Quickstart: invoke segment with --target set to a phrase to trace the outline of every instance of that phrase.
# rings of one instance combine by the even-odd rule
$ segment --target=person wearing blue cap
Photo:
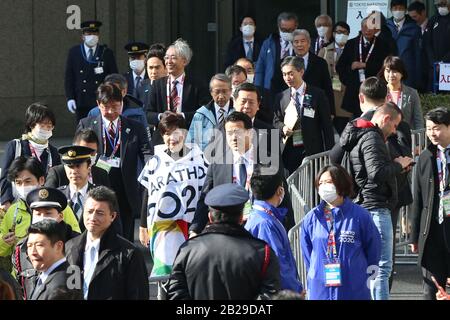
[[[276,293],[280,287],[280,273],[278,259],[273,250],[263,241],[253,237],[241,224],[244,206],[249,199],[247,190],[238,184],[226,183],[209,190],[204,202],[210,207],[209,217],[210,223],[201,234],[190,239],[181,246],[174,263],[168,287],[168,297],[172,300],[184,299],[207,300],[233,300],[266,298]]]
[[[103,82],[105,77],[109,74],[118,72],[116,61],[112,50],[105,45],[99,45],[99,29],[102,24],[100,21],[86,21],[81,24],[83,44],[74,46],[69,51],[65,71],[65,93],[69,112],[76,114],[76,122],[87,116],[88,112],[96,105],[96,88]]]

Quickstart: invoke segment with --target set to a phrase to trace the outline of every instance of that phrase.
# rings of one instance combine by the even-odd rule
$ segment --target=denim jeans
[[[375,279],[371,283],[371,294],[373,300],[389,300],[389,279],[392,271],[393,263],[393,230],[390,210],[385,208],[380,208],[378,209],[369,210],[376,226],[380,233],[381,239],[381,257],[380,257],[378,274]]]

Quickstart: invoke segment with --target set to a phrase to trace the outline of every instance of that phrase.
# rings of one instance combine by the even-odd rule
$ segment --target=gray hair
[[[300,71],[305,69],[304,61],[303,58],[296,56],[289,56],[285,58],[284,59],[281,64],[281,69],[285,66],[291,66],[295,67],[296,70],[300,72]]]
[[[297,25],[298,25],[298,17],[295,13],[291,12],[283,12],[279,14],[277,20],[278,26],[280,26],[282,19],[283,21],[290,20],[295,20]]]
[[[310,33],[305,29],[296,29],[293,33],[293,40],[296,36],[300,35],[304,35],[306,38],[309,44],[310,42],[311,44],[311,40]]]
[[[324,18],[326,19],[329,26],[332,27],[333,25],[332,19],[329,15],[324,14],[317,16],[315,19],[314,24],[317,25],[319,19]]]
[[[226,74],[222,73],[217,73],[219,74],[215,74],[211,79],[209,85],[210,90],[212,90],[212,84],[214,80],[221,81],[221,82],[225,82],[229,87],[230,88],[232,87],[231,80]]]
[[[235,64],[228,67],[227,68],[225,71],[225,74],[230,78],[232,78],[233,75],[237,75],[241,73],[245,73],[244,74],[247,78],[247,74],[246,69],[240,66]]]
[[[168,47],[173,47],[175,51],[177,54],[185,59],[187,64],[189,64],[192,58],[193,54],[192,50],[187,42],[181,38],[179,38]]]

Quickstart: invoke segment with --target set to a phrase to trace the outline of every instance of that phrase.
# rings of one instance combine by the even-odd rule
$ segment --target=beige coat
[[[335,69],[335,67],[340,56],[341,55],[337,56],[335,49],[335,43],[333,42],[327,46],[323,48],[319,51],[318,56],[324,58],[327,62],[333,86],[334,98],[335,102],[336,114],[337,117],[352,117],[352,114],[348,112],[341,107],[345,91],[345,86],[339,81],[339,77]]]

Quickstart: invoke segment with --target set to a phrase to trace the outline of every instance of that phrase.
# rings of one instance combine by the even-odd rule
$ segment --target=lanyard
[[[166,92],[167,110],[170,111],[170,105],[171,93],[172,81],[170,81],[171,77],[169,75],[167,79]],[[184,84],[185,74],[183,74],[180,82],[177,83],[181,85],[183,85]],[[176,80],[175,78],[174,81]]]
[[[51,168],[52,166],[52,156],[47,147],[46,149],[44,149],[41,155],[41,157],[44,152],[46,152],[48,153],[47,168],[48,168],[47,170]],[[32,154],[32,156],[38,160],[40,163],[41,161],[41,159],[37,154],[36,149],[31,145],[33,144],[29,143],[30,150]]]
[[[329,233],[327,241],[327,255],[330,259],[337,258],[338,256],[335,238],[334,222],[334,218],[332,213],[330,209],[326,206],[324,208],[325,218],[329,229]]]
[[[401,109],[403,97],[403,93],[401,88],[400,91],[400,92],[398,96],[396,104],[397,104],[397,106]],[[393,102],[393,98],[390,92],[389,91],[388,97],[388,101]]]
[[[108,138],[108,141],[111,146],[112,150],[113,150],[109,158],[113,158],[120,146],[121,142],[121,122],[119,117],[118,124],[116,129],[116,133],[114,142],[113,143],[106,128],[104,122],[103,125],[103,144],[105,149],[104,152],[105,157],[106,155],[106,138]]]
[[[280,220],[276,217],[272,211],[272,210],[265,208],[257,204],[254,204],[253,207],[253,209],[260,211],[262,211],[275,218],[275,219],[284,229],[284,226],[282,225]]]
[[[446,187],[447,176],[448,174],[447,165],[447,160],[445,152],[442,152],[439,148],[436,156],[437,162],[438,171],[439,183],[441,195],[441,197],[444,192]]]
[[[100,65],[100,61],[93,60],[89,60],[87,56],[85,51],[84,44],[81,44],[80,46],[82,55],[85,60],[89,63],[93,64],[97,64]],[[95,52],[93,52],[93,58],[95,57],[99,49],[99,45],[98,44]]]
[[[373,42],[364,62],[364,63],[368,63],[367,62],[371,55],[374,48],[375,43],[377,38],[375,37]],[[360,37],[359,50],[360,62],[363,62],[362,54],[363,36]]]

